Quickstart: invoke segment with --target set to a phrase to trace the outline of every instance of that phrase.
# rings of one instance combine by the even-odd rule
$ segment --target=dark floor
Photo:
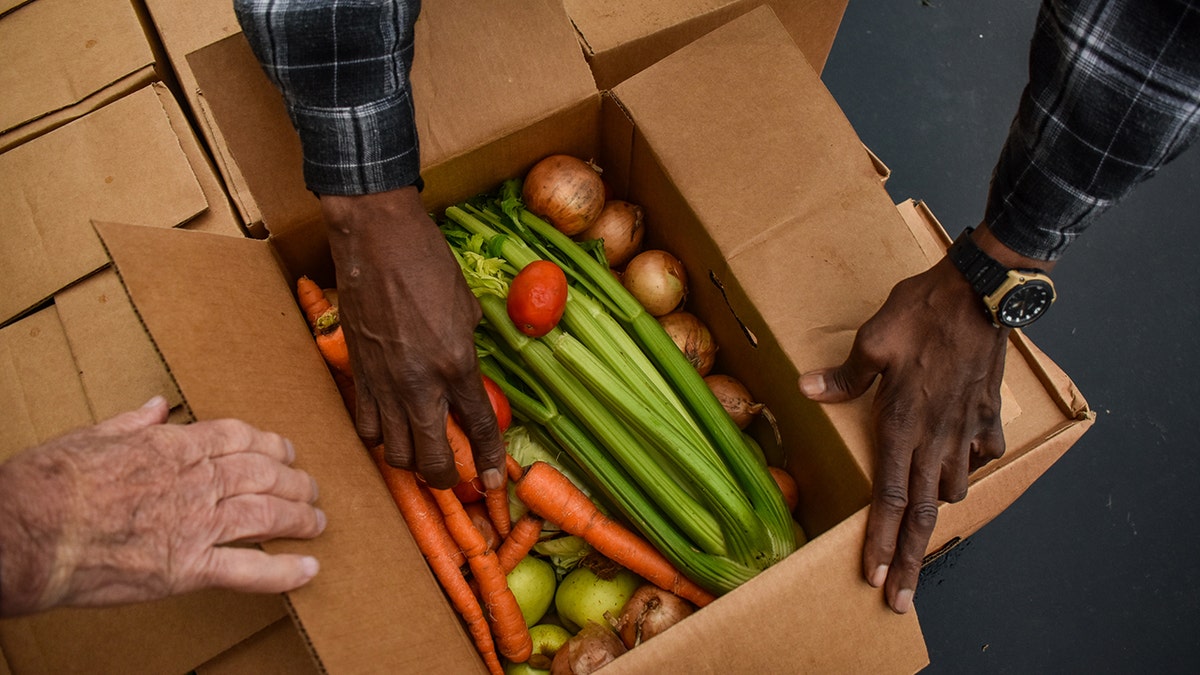
[[[1068,372],[1098,415],[1094,427],[1008,510],[924,574],[915,600],[932,662],[927,673],[1200,673],[1200,416],[1196,407],[1200,402],[1200,257],[1193,229],[1200,223],[1200,148],[1193,148],[1096,223],[1054,272],[1061,298],[1044,320],[1027,331],[1034,341]],[[991,2],[944,0],[851,0],[823,77],[863,140],[893,171],[888,189],[896,200],[912,197],[926,201],[952,235],[979,221],[990,172],[1025,81],[1027,47],[1039,3],[1034,0]]]

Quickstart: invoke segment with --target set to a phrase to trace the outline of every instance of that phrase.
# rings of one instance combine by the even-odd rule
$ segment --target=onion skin
[[[622,284],[643,306],[647,312],[656,317],[660,317],[673,311],[683,304],[686,297],[688,286],[687,274],[681,262],[669,252],[657,249],[650,249],[637,254],[626,266],[622,276]]]
[[[620,638],[610,629],[590,621],[557,651],[551,665],[550,671],[551,675],[589,675],[612,661],[627,651]]]
[[[625,201],[609,199],[605,204],[600,214],[594,223],[576,237],[580,240],[602,239],[606,259],[610,267],[618,268],[624,265],[635,255],[640,252],[645,231],[643,224],[643,211],[641,207]]]
[[[784,502],[789,512],[793,512],[797,507],[799,503],[799,493],[798,486],[794,478],[785,470],[781,468],[772,466],[768,468],[769,472],[782,493]]]
[[[724,374],[711,374],[703,378],[740,430],[745,429],[763,409],[764,404],[754,401],[745,385],[735,378]]]
[[[716,353],[718,348],[708,327],[698,317],[684,310],[678,310],[659,317],[658,321],[700,375],[708,375],[714,366]]]
[[[549,156],[536,163],[526,175],[522,188],[522,199],[529,210],[546,220],[558,230],[569,236],[577,235],[593,224],[600,215],[606,200],[606,188],[598,170],[588,163],[573,156],[559,154]]]
[[[693,613],[696,607],[682,598],[652,584],[645,584],[637,590],[626,604],[616,622],[615,626],[625,647],[631,649],[659,634]]]

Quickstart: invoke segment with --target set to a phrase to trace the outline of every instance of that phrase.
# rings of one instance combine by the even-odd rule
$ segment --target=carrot
[[[515,522],[508,537],[504,539],[497,550],[497,556],[506,575],[512,571],[516,566],[532,549],[538,540],[545,520],[531,511],[526,513]]]
[[[434,489],[430,491],[442,512],[448,530],[466,556],[484,605],[487,609],[499,653],[514,662],[525,662],[532,653],[532,640],[520,608],[511,590],[495,553],[488,548],[483,537],[471,522],[462,504],[451,490]]]
[[[383,459],[383,446],[377,446],[372,453],[381,473],[417,544],[443,589],[455,608],[463,618],[482,658],[492,675],[502,675],[504,671],[497,655],[494,639],[480,603],[462,572],[463,553],[446,528],[440,509],[426,490],[420,487],[413,472],[392,467]]]
[[[310,326],[315,329],[320,318],[331,312],[337,312],[327,298],[321,287],[306,276],[302,276],[297,281],[297,289],[298,303],[305,314]]]
[[[485,495],[487,510],[495,529],[502,539],[507,538],[511,530],[511,517],[509,509],[509,497],[506,478],[505,484],[498,488],[486,490]]]
[[[640,536],[602,514],[584,493],[552,465],[538,461],[527,468],[524,475],[516,484],[516,494],[529,509],[570,533],[581,537],[602,554],[661,588],[689,600],[698,606],[705,606],[714,599],[713,595],[686,578],[660,553]]]
[[[297,280],[297,293],[298,303],[304,313],[314,333],[318,348],[328,365],[335,371],[347,378],[354,379],[347,345],[337,310],[328,300],[323,290],[315,282],[303,276]]]
[[[496,550],[500,544],[503,538],[499,535],[484,504],[478,501],[463,504],[464,508],[472,522],[484,537],[486,543],[489,549]]]
[[[508,474],[509,480],[515,483],[517,481],[524,475],[524,469],[516,459],[510,455],[506,455],[506,469]]]

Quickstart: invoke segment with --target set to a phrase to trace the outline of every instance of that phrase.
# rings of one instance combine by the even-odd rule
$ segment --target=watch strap
[[[986,253],[976,244],[971,236],[974,228],[967,227],[956,239],[948,251],[948,256],[953,264],[964,276],[976,294],[982,297],[989,295],[1002,285],[1007,277],[1009,269]]]

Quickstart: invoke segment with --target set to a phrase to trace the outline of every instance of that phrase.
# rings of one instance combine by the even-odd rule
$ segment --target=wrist
[[[56,574],[59,543],[63,537],[63,517],[52,501],[55,495],[67,499],[56,478],[70,470],[56,464],[53,458],[25,454],[0,465],[0,617],[18,616],[48,609],[53,603],[49,597]]]
[[[999,240],[985,223],[981,223],[972,234],[972,238],[981,249],[995,260],[1012,269],[1032,269],[1047,273],[1054,268],[1056,262],[1027,257],[1013,250]]]

